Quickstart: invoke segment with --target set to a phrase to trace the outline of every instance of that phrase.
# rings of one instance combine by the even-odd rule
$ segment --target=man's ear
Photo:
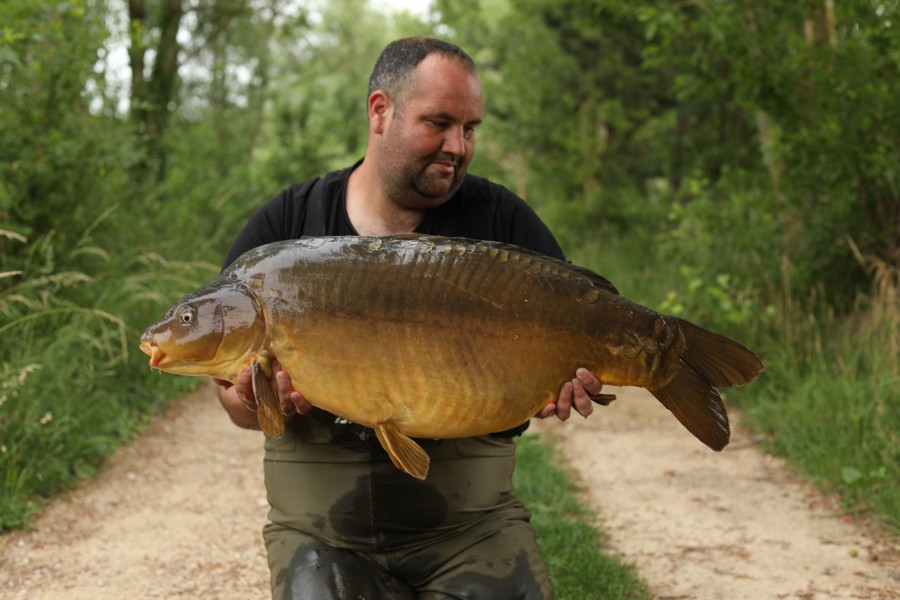
[[[394,111],[394,106],[390,98],[384,91],[377,90],[368,97],[368,116],[371,130],[375,133],[380,134],[384,132],[387,122]]]

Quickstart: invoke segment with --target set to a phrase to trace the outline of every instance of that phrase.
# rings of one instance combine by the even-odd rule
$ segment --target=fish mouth
[[[162,362],[166,355],[159,348],[156,343],[149,339],[141,339],[140,350],[151,357],[149,363],[151,368],[156,368]]]

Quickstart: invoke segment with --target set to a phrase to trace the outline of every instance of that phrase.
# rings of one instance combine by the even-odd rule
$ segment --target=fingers
[[[593,410],[593,403],[590,395],[599,393],[602,385],[591,372],[583,368],[579,368],[576,372],[576,377],[572,380],[573,390],[573,403],[575,410],[585,418],[592,414]]]
[[[577,413],[586,418],[593,412],[593,405],[588,389],[596,389],[600,384],[592,374],[585,369],[579,369],[576,373],[576,377],[564,383],[557,399],[556,414],[560,420],[565,421],[571,417],[573,407]]]
[[[543,408],[540,412],[535,415],[536,418],[544,419],[556,413],[556,403],[550,403]]]
[[[234,387],[241,402],[252,412],[256,412],[257,408],[257,404],[252,386],[252,372],[250,366],[243,368],[236,377]]]
[[[291,380],[287,372],[273,365],[273,373],[275,381],[275,385],[276,391],[283,414],[291,414],[295,409],[290,398],[293,388]]]
[[[280,365],[277,361],[273,361],[272,366],[275,379],[276,389],[282,409],[282,411],[285,415],[300,414],[305,414],[312,408],[301,394],[294,389],[292,381],[288,373],[282,369]]]
[[[297,414],[306,414],[312,407],[299,392],[294,389],[290,376],[280,365],[277,361],[272,361],[272,367],[273,377],[276,391],[283,414],[290,416]],[[252,370],[246,366],[236,377],[234,387],[238,397],[247,409],[253,412],[257,411],[257,402],[253,391],[252,380]]]
[[[573,395],[572,406],[577,412],[577,413],[586,418],[593,412],[593,404],[590,396],[587,392],[581,380],[577,378],[572,380],[573,390]]]
[[[282,408],[283,413],[287,415],[295,413],[304,414],[309,411],[311,407],[302,395],[294,389],[291,379],[287,372],[283,370],[279,370],[275,375],[277,392]]]
[[[566,381],[561,388],[556,403],[556,415],[560,420],[565,421],[570,417],[573,400],[574,386],[572,381]]]
[[[569,419],[572,413],[572,409],[585,418],[592,414],[594,399],[601,397],[602,384],[588,369],[580,368],[576,372],[576,377],[562,385],[555,403],[551,403],[546,406],[535,416],[539,418],[545,418],[555,413],[560,420],[565,421]]]
[[[602,389],[602,383],[596,378],[592,372],[585,368],[580,368],[576,370],[576,377],[582,384],[586,392],[591,395],[596,395],[600,393]]]

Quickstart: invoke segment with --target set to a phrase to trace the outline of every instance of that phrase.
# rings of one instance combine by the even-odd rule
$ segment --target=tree
[[[122,169],[133,157],[122,131],[115,122],[91,112],[88,84],[103,85],[94,68],[108,35],[104,24],[106,8],[104,3],[75,0],[63,3],[8,0],[0,4],[0,20],[4,25],[0,39],[0,91],[3,107],[0,111],[0,217],[4,229],[12,229],[31,239],[52,232],[60,245],[77,238],[94,219],[107,208],[110,197],[122,195]],[[22,245],[13,245],[11,250],[18,251]]]
[[[148,12],[147,0],[128,0],[128,10],[130,41],[129,54],[131,66],[131,118],[138,130],[145,138],[149,156],[157,162],[156,179],[161,180],[165,172],[165,156],[162,145],[175,97],[177,80],[179,47],[178,32],[184,12],[182,0],[159,0],[151,6],[152,10]],[[152,66],[147,70],[148,51],[154,37]],[[141,164],[141,171],[147,166]]]
[[[273,69],[278,73],[273,82],[271,111],[268,115],[264,146],[261,150],[267,175],[283,185],[347,166],[363,156],[367,139],[366,105],[368,76],[381,49],[396,37],[423,33],[424,26],[415,20],[393,19],[371,7],[367,0],[335,0],[325,5],[321,13],[315,15],[317,23],[301,35],[295,30],[283,32],[278,38],[280,53]]]

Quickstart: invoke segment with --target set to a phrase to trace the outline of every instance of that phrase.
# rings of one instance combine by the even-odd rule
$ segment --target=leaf
[[[18,55],[13,49],[8,46],[0,47],[0,63],[8,63],[16,67],[20,67],[21,65]]]
[[[858,483],[863,477],[863,473],[857,469],[853,467],[844,466],[841,472],[842,478],[845,483],[849,485],[854,485]]]

